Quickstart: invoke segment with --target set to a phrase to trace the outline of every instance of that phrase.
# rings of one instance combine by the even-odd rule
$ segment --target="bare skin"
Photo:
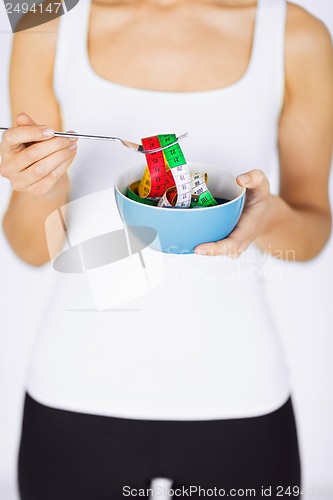
[[[286,36],[286,70],[285,99],[279,127],[280,196],[272,196],[268,181],[259,167],[236,178],[238,183],[249,188],[246,206],[237,228],[223,241],[199,245],[196,251],[210,255],[226,254],[237,257],[253,241],[262,249],[283,258],[289,258],[291,249],[299,261],[311,259],[321,251],[330,236],[331,220],[328,193],[328,180],[332,151],[333,123],[333,55],[331,38],[323,24],[298,6],[289,3]],[[245,72],[250,58],[256,7],[255,0],[219,0],[214,1],[156,0],[127,1],[97,0],[92,3],[89,37],[89,54],[92,67],[103,78],[125,85],[149,89],[171,91],[186,91],[207,90],[227,86],[240,79]],[[11,68],[11,98],[14,127],[3,136],[1,148],[2,161],[0,173],[11,181],[14,192],[3,223],[8,240],[19,257],[33,265],[41,265],[49,260],[44,231],[44,222],[47,215],[67,201],[70,187],[66,172],[75,157],[75,150],[68,149],[71,143],[44,136],[42,130],[46,128],[61,129],[61,113],[52,89],[52,76],[58,24],[57,19],[30,34],[24,32],[15,36]],[[162,51],[165,65],[173,68],[167,79],[150,64]],[[43,127],[34,125],[30,117],[18,113],[23,110]]]

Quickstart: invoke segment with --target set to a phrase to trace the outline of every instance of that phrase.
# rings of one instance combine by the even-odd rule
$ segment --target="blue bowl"
[[[244,205],[246,189],[241,187],[236,183],[235,176],[221,167],[195,163],[188,163],[190,172],[202,172],[208,174],[207,186],[214,197],[223,198],[232,201],[212,207],[191,209],[177,208],[162,208],[143,204],[130,199],[126,195],[127,189],[130,184],[141,179],[145,166],[141,165],[124,171],[115,181],[115,196],[120,215],[124,223],[128,226],[144,226],[155,229],[158,236],[149,247],[168,253],[180,254],[193,253],[194,249],[198,244],[217,241],[225,238],[230,234],[237,224],[241,215]]]

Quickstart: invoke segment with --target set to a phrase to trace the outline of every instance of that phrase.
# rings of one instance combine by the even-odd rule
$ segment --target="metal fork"
[[[145,154],[150,154],[158,152],[173,146],[183,139],[187,137],[188,133],[184,133],[178,137],[177,136],[175,141],[162,147],[157,148],[149,150],[144,150],[142,145],[115,137],[94,135],[81,134],[65,132],[55,132],[53,136],[65,137],[69,138],[73,137],[77,138],[86,139],[98,140],[111,141],[119,142],[128,148],[137,152]],[[7,131],[9,128],[0,127],[0,131]]]

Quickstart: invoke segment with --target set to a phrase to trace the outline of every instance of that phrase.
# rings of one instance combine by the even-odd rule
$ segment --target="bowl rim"
[[[165,211],[165,207],[160,207],[146,204],[135,201],[125,195],[119,190],[118,185],[119,180],[122,175],[127,171],[138,168],[140,166],[138,165],[125,170],[120,174],[119,174],[115,180],[114,185],[114,190],[122,197],[128,201],[141,206],[145,206],[149,208],[161,210]],[[225,203],[209,207],[200,207],[200,213],[203,210],[207,210],[218,209],[236,202],[244,196],[246,192],[246,187],[239,186],[242,190],[240,194],[235,198]],[[208,164],[207,165],[208,168],[217,168],[229,174],[234,175],[230,171],[223,167],[220,167],[216,165]],[[187,208],[177,207],[172,207],[171,212],[176,212],[180,211],[184,212]],[[199,165],[202,163],[196,162],[188,162],[188,165]]]

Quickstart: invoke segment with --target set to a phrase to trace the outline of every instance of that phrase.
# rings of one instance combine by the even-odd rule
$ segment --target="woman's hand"
[[[201,244],[195,248],[195,253],[202,255],[212,255],[210,256],[225,255],[234,258],[240,256],[243,251],[264,231],[267,226],[269,217],[269,207],[271,198],[269,181],[261,170],[252,170],[237,177],[237,183],[241,186],[247,188],[245,206],[241,217],[236,227],[230,235],[226,238],[216,242]]]
[[[54,131],[44,126],[38,125],[27,115],[22,113],[17,116],[17,126],[10,129],[3,134],[0,151],[1,157],[0,174],[4,177],[8,178],[14,191],[29,193],[36,197],[47,200],[57,199],[69,190],[69,180],[66,174],[67,170],[75,158],[77,146],[77,139],[58,137],[54,137]]]

